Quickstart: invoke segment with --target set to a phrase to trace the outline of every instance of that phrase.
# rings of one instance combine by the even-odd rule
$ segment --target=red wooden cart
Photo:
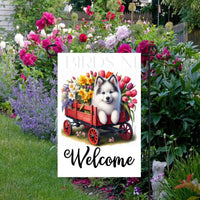
[[[71,135],[72,133],[72,126],[74,126],[78,127],[81,125],[83,125],[89,129],[88,133],[88,137],[91,144],[96,145],[98,145],[100,141],[100,134],[111,133],[118,134],[119,132],[120,137],[125,140],[130,140],[132,137],[133,133],[131,125],[128,122],[130,118],[127,112],[123,109],[121,109],[119,120],[117,124],[112,124],[110,115],[109,117],[108,115],[108,121],[106,125],[101,124],[101,123],[98,118],[97,113],[97,108],[92,105],[89,106],[85,105],[82,108],[82,105],[78,103],[73,103],[72,107],[65,107],[65,114],[67,117],[73,119],[71,120],[65,120],[63,125],[64,131],[67,135]]]

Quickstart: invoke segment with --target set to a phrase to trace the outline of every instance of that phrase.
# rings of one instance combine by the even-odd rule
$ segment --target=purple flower
[[[115,36],[113,35],[109,37],[108,36],[105,43],[106,47],[106,48],[110,49],[114,48],[117,44],[118,42]]]
[[[140,189],[139,187],[135,187],[133,194],[140,195],[141,194]]]
[[[122,26],[117,27],[117,33],[116,31],[117,39],[118,41],[122,41],[124,39],[128,38],[130,35],[130,29],[126,27],[128,26],[124,25]]]

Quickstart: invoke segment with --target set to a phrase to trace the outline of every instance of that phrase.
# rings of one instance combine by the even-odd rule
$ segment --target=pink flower
[[[86,9],[86,13],[90,16],[91,16],[95,13],[89,9],[91,9],[91,6],[89,4]]]
[[[64,45],[62,39],[63,38],[55,38],[55,40],[56,40],[54,44],[57,46],[53,46],[53,51],[54,49],[55,53],[59,53],[63,52],[63,48],[62,48]]]
[[[25,66],[29,65],[34,66],[35,64],[35,60],[36,62],[37,58],[34,54],[28,53],[23,57],[23,61],[24,65],[27,65]]]
[[[17,116],[14,112],[11,117],[12,118],[16,118],[16,116]]]
[[[76,30],[80,30],[81,26],[82,25],[76,25],[75,28]]]
[[[132,108],[136,105],[132,102],[128,103],[129,108]]]
[[[99,73],[100,76],[104,78],[105,78],[106,74],[105,76],[105,71],[103,70],[102,69]]]
[[[123,96],[122,99],[122,101],[127,102],[128,101],[128,97],[127,96]]]
[[[124,12],[125,8],[125,6],[121,4],[120,3],[120,7],[119,12]]]
[[[131,53],[132,51],[132,50],[129,44],[124,44],[120,45],[117,51],[117,53]]]
[[[125,85],[125,82],[124,81],[120,81],[119,83],[119,87],[121,91],[124,87]]]
[[[41,18],[41,19],[36,22],[36,26],[38,27],[39,30],[45,29],[44,28],[46,24],[46,21],[44,17]]]
[[[20,50],[20,59],[23,60],[23,59],[26,54],[26,48],[25,50],[24,48]]]
[[[22,72],[20,78],[21,78],[25,81],[28,79],[26,77]]]
[[[116,34],[117,36],[117,40],[119,41],[123,41],[121,40],[125,39],[129,37],[131,32],[129,28],[125,25],[121,26],[120,26],[116,28],[117,30]]]
[[[116,77],[119,82],[121,80],[121,76],[117,75]]]
[[[90,74],[93,75],[93,71],[91,69]]]
[[[107,19],[110,20],[114,20],[115,18],[115,14],[109,11],[107,14]]]
[[[123,80],[127,85],[130,81],[131,79],[131,78],[127,76],[125,76]]]
[[[169,50],[168,50],[166,46],[161,54],[158,53],[156,56],[157,59],[162,60],[167,60],[168,61],[171,55],[170,54]]]
[[[42,47],[47,50],[47,47],[53,43],[51,41],[48,37],[46,40],[45,38],[42,42]]]
[[[125,92],[126,96],[131,96],[132,92],[131,94],[131,91],[127,91]]]
[[[173,60],[173,64],[177,67],[178,67],[178,70],[181,71],[182,71],[182,61],[181,58],[180,60],[178,56],[174,62]]]
[[[97,72],[94,72],[94,77],[96,77],[97,76]]]
[[[130,90],[133,88],[133,84],[131,83],[130,82],[127,86],[127,89]]]
[[[109,199],[114,199],[115,197],[114,196],[110,196]]]
[[[80,34],[79,39],[81,42],[86,42],[87,40],[87,36],[83,33],[84,34]]]
[[[131,91],[131,97],[135,97],[137,94],[137,90],[135,89]]]
[[[45,19],[47,23],[47,26],[55,24],[56,20],[52,13],[45,12],[44,11],[43,16]]]
[[[39,35],[32,31],[31,31],[27,37],[28,40],[30,40],[34,41],[36,45],[39,45],[41,42]]]
[[[132,102],[132,103],[137,104],[137,99],[133,99]]]
[[[42,18],[36,22],[36,25],[40,31],[41,30],[44,29],[45,26],[48,25],[46,26],[52,25],[56,23],[56,19],[53,15],[52,13],[44,12]]]
[[[72,38],[73,40],[72,35],[69,34],[67,37],[68,41],[68,44],[72,43]]]
[[[149,48],[149,46],[154,44],[154,42],[152,41],[144,40],[140,42],[136,50],[137,53],[146,54],[148,54]],[[141,61],[144,66],[146,66],[146,64],[148,60],[148,56],[141,56]],[[150,59],[151,61],[153,58],[153,56],[151,56]],[[152,49],[150,52],[153,53]]]

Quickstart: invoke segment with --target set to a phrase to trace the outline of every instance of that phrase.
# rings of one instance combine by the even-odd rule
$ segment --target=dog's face
[[[118,81],[115,75],[111,75],[109,79],[105,79],[100,76],[97,77],[95,83],[95,87],[94,91],[96,100],[98,99],[98,103],[103,102],[107,104],[111,104],[116,100],[118,99],[119,95],[119,90]]]

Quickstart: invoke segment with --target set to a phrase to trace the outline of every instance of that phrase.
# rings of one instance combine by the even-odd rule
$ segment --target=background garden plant
[[[151,81],[151,146],[151,160],[156,159],[162,161],[167,161],[168,169],[178,170],[172,163],[176,161],[178,157],[186,158],[187,154],[191,147],[198,151],[200,150],[198,133],[200,132],[200,75],[198,70],[200,61],[200,56],[197,49],[191,42],[175,45],[175,36],[173,32],[161,27],[157,27],[146,21],[139,20],[136,24],[131,24],[130,22],[123,19],[122,4],[120,1],[112,1],[113,5],[111,10],[107,11],[100,9],[98,6],[88,7],[86,13],[95,19],[89,22],[84,19],[79,24],[77,21],[77,14],[73,12],[72,19],[72,23],[67,27],[60,20],[57,15],[53,15],[45,6],[44,11],[37,16],[37,21],[34,21],[34,26],[27,26],[23,29],[19,29],[12,42],[5,42],[1,47],[0,92],[0,105],[2,110],[17,114],[18,121],[25,132],[32,132],[41,138],[46,138],[55,141],[56,135],[55,125],[56,117],[56,73],[57,53],[64,53],[86,52],[129,53],[133,52],[146,53],[150,44],[155,44],[158,49],[158,54],[151,57],[150,69]],[[125,187],[130,178],[118,179],[107,179],[105,184],[112,185],[112,192],[108,195],[123,196],[127,198],[133,198],[133,194],[137,185],[142,193],[147,192],[147,175],[148,115],[147,59],[146,57],[142,57],[142,145],[142,178],[139,182],[135,182],[129,187]],[[183,176],[177,173],[177,179],[184,180],[188,175],[192,173],[196,174],[199,169],[198,164],[197,167]],[[98,185],[102,188],[102,179],[92,179],[93,184]],[[56,56],[49,56],[46,51],[48,46],[53,44],[57,45],[49,47],[49,51]],[[25,24],[32,24],[32,19],[26,18],[27,22],[21,21]],[[173,194],[175,185],[168,181]],[[23,19],[22,12],[19,19]],[[177,191],[181,194],[182,191]]]

